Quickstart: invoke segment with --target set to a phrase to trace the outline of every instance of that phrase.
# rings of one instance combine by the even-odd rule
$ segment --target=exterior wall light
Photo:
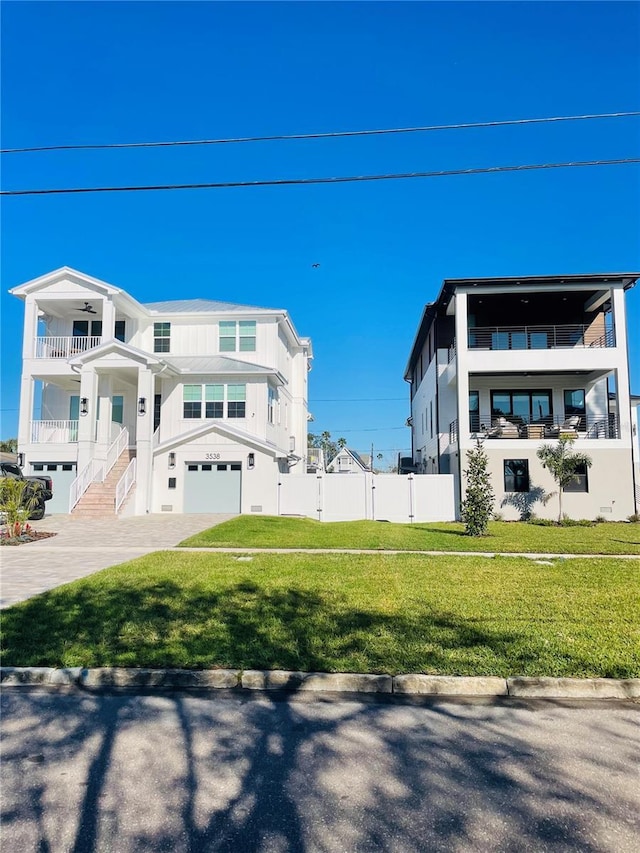
[[[141,396],[138,400],[138,414],[143,416],[146,412],[146,398],[142,397]]]
[[[249,453],[248,456],[247,461],[247,465],[248,469],[253,469],[255,466],[255,454],[253,453]]]
[[[175,452],[170,452],[168,456],[168,465],[169,469],[174,469],[176,465],[176,457]]]
[[[24,453],[18,453],[17,456],[17,464],[21,469],[24,465]]]
[[[88,402],[89,402],[87,397],[82,397],[80,400],[80,415],[85,416],[88,414]]]

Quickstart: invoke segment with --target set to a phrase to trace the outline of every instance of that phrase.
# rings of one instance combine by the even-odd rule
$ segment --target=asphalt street
[[[485,703],[366,701],[301,697],[172,694],[156,695],[97,695],[86,692],[9,688],[2,695],[2,847],[5,851],[139,853],[143,851],[260,851],[265,853],[363,851],[562,851],[636,853],[640,847],[640,705],[625,702],[570,705],[546,701]]]

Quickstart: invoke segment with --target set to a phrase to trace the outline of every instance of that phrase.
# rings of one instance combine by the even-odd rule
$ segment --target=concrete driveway
[[[67,515],[54,515],[32,524],[33,528],[58,533],[54,537],[14,547],[2,547],[0,554],[2,573],[0,608],[4,608],[47,590],[108,567],[164,548],[174,546],[187,537],[229,519],[233,515],[213,514],[171,515],[159,514],[121,519],[82,519]]]

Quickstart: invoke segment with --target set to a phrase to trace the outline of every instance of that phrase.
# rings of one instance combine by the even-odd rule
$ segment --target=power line
[[[607,113],[506,120],[394,128],[302,134],[238,137],[192,140],[164,141],[125,143],[71,144],[0,149],[0,154],[32,153],[50,151],[126,149],[164,147],[193,146],[279,141],[319,139],[413,133],[437,131],[524,125],[638,116],[640,111],[628,111]]]
[[[408,394],[404,397],[388,398],[318,398],[309,402],[312,405],[318,402],[368,402],[391,401],[408,401]]]
[[[395,427],[376,428],[354,429],[356,428],[346,429],[337,429],[333,428],[329,431],[332,433],[336,433],[363,432],[373,432],[393,430],[407,429],[409,427],[403,426],[393,426]]]
[[[282,186],[349,183],[388,180],[441,177],[493,173],[516,172],[550,169],[600,166],[640,163],[640,158],[622,158],[618,159],[581,161],[539,164],[528,164],[511,166],[482,167],[462,169],[381,174],[354,176],[345,176],[287,179],[178,184],[115,186],[12,190],[0,190],[0,196],[48,195],[121,192],[235,188],[246,187]]]

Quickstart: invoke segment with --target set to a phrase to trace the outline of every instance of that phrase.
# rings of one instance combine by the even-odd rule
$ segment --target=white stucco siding
[[[600,449],[598,442],[582,441],[577,449],[588,454],[592,460],[592,466],[588,472],[588,493],[563,492],[563,512],[573,519],[593,519],[600,515],[610,520],[625,520],[633,511],[633,489],[631,460],[628,449],[620,448]],[[504,487],[504,460],[509,459],[527,459],[529,468],[530,496],[537,486],[547,494],[554,493],[545,506],[540,500],[532,502],[531,508],[537,517],[555,519],[558,514],[557,486],[553,478],[537,458],[536,452],[539,442],[529,442],[533,447],[525,446],[525,442],[504,440],[497,447],[488,442],[483,445],[489,459],[489,470],[496,497],[495,510],[503,514],[506,520],[515,520],[519,518],[519,511],[513,504],[517,496],[526,501],[527,493],[506,493]]]
[[[435,473],[438,469],[438,419],[436,386],[437,378],[437,361],[435,356],[426,369],[412,401],[411,409],[413,424],[414,446],[413,445],[414,463],[421,463],[427,473]],[[445,429],[441,422],[440,429]]]

